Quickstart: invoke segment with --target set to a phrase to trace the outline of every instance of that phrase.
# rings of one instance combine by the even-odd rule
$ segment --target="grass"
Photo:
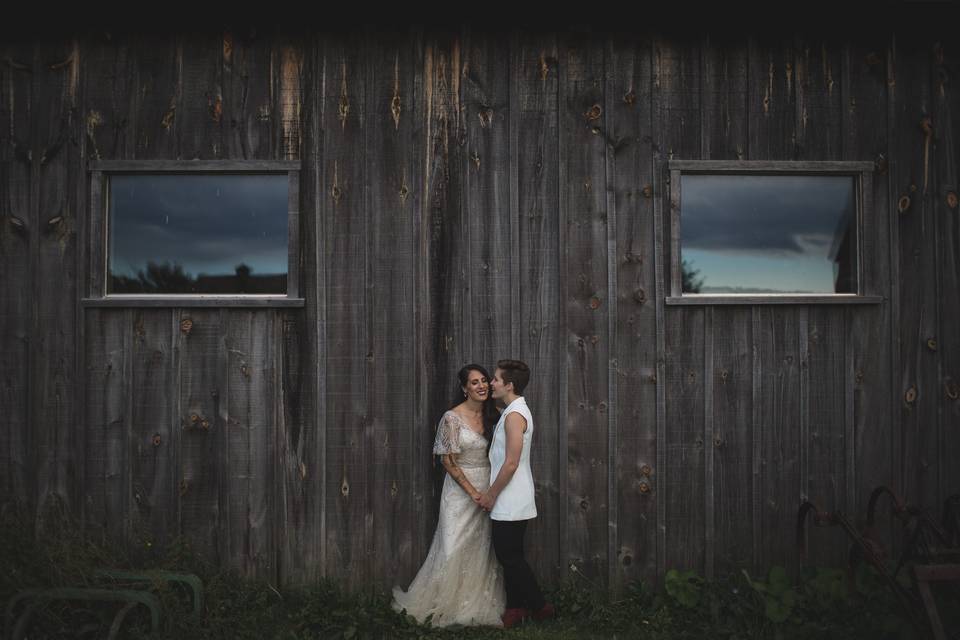
[[[160,549],[139,545],[136,554],[82,537],[75,525],[45,526],[41,537],[17,515],[4,514],[0,528],[0,600],[5,604],[15,592],[27,588],[93,584],[92,572],[97,568],[162,569],[195,573],[204,580],[205,598],[203,615],[192,614],[188,598],[174,588],[154,585],[164,605],[163,631],[156,636],[149,636],[145,618],[130,619],[128,636],[178,639],[288,639],[323,638],[351,640],[373,638],[424,639],[469,639],[582,640],[639,637],[652,640],[674,640],[698,638],[787,640],[811,638],[890,640],[918,637],[883,584],[864,567],[851,579],[842,569],[814,568],[792,581],[782,569],[774,566],[765,576],[755,577],[742,572],[709,581],[691,572],[670,571],[661,590],[637,581],[612,601],[573,567],[564,583],[554,586],[548,594],[560,613],[558,619],[507,631],[487,628],[432,628],[391,610],[389,595],[381,591],[348,592],[331,580],[299,589],[284,589],[221,572],[195,556],[181,540]],[[102,638],[116,609],[70,608],[51,606],[41,612],[30,638]],[[941,612],[950,611],[950,604],[943,604]]]

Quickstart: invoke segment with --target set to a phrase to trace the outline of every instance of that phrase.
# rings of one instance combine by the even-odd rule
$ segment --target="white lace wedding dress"
[[[491,542],[491,522],[488,514],[479,507],[448,473],[444,480],[437,528],[426,559],[406,592],[396,586],[393,591],[395,611],[404,610],[422,623],[429,615],[433,626],[463,625],[483,625],[502,626],[501,617],[505,606],[505,594],[501,567],[496,559]],[[475,432],[453,411],[447,411],[440,420],[433,452],[438,455],[457,453],[457,463],[476,490],[482,492],[489,488],[490,472],[486,439]]]

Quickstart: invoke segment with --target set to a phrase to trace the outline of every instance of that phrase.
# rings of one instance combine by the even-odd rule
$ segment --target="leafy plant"
[[[791,585],[785,569],[781,566],[775,566],[770,569],[767,583],[751,579],[747,571],[742,571],[748,583],[763,599],[765,617],[775,623],[783,623],[790,617],[797,600],[797,594]]]
[[[667,572],[665,579],[665,586],[667,593],[683,606],[689,608],[693,608],[697,606],[700,601],[703,579],[691,570],[680,572],[674,569],[672,569]]]

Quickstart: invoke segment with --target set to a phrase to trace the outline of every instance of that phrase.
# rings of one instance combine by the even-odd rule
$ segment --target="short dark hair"
[[[529,381],[530,375],[530,371],[527,364],[518,360],[504,359],[497,362],[497,368],[501,370],[501,378],[505,384],[509,383],[513,383],[514,392],[521,396]]]

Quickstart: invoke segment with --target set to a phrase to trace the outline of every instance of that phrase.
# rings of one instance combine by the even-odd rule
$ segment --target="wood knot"
[[[641,481],[638,486],[638,489],[641,494],[645,495],[650,494],[651,488],[649,483],[645,481]]]
[[[398,485],[396,481],[397,480],[394,480],[391,485],[390,493],[391,497],[395,497],[394,498],[398,495],[399,491]]]
[[[960,395],[960,385],[952,381],[945,382],[945,394],[948,399],[953,400],[957,400]]]
[[[159,433],[155,433],[152,438],[152,443],[154,447],[158,447],[161,443],[161,436]]]
[[[58,226],[60,226],[64,219],[63,215],[59,215],[51,218],[47,221],[47,230],[51,231],[55,230]]]
[[[957,193],[953,191],[949,191],[946,196],[946,203],[948,207],[952,209],[956,209],[958,205],[958,197]]]
[[[583,510],[588,510],[589,506],[588,500],[584,499],[580,501],[580,508]]]
[[[409,189],[405,183],[401,185],[399,193],[402,202],[404,202],[409,194]]]
[[[926,345],[929,350],[934,352],[937,351],[937,340],[932,337],[927,339]]]
[[[882,153],[879,153],[874,163],[875,171],[879,174],[884,175],[887,173],[889,164],[886,155]]]
[[[205,430],[209,430],[211,424],[209,420],[205,418],[203,418],[200,422],[200,427]]]
[[[171,96],[167,110],[162,117],[161,122],[162,129],[169,129],[172,125],[175,119],[176,103],[176,96]]]
[[[493,116],[493,109],[489,107],[484,107],[478,111],[478,116],[480,123],[481,128],[488,128],[492,122]]]
[[[602,113],[602,107],[598,104],[594,104],[584,113],[584,117],[589,121],[596,121],[601,117]]]
[[[644,289],[638,287],[633,293],[633,300],[639,304],[644,304],[647,299]]]
[[[881,57],[878,53],[874,52],[869,52],[865,57],[864,62],[869,66],[875,66],[879,64],[883,61]]]
[[[252,376],[251,375],[250,370],[248,366],[244,361],[240,366],[240,371],[243,376],[248,379]]]
[[[897,205],[899,214],[905,214],[909,209],[911,205],[911,198],[907,195],[903,195],[898,199],[898,203]]]
[[[653,186],[648,184],[643,187],[641,191],[643,197],[648,199],[653,196]]]
[[[350,489],[349,484],[345,476],[342,481],[340,489],[341,495],[345,498],[349,496]]]
[[[192,330],[193,322],[191,318],[183,318],[180,323],[180,331],[185,335],[189,335]]]
[[[636,96],[634,91],[635,90],[631,89],[625,93],[623,97],[623,102],[626,104],[631,105],[635,104],[636,100]]]
[[[594,310],[598,309],[601,305],[601,303],[600,299],[596,297],[592,297],[589,302],[589,308],[593,310]]]
[[[179,495],[182,497],[186,495],[189,489],[190,484],[188,480],[184,478],[179,484]]]
[[[643,464],[640,468],[640,474],[645,477],[649,477],[652,475],[653,471],[652,467],[648,464]]]
[[[13,228],[15,232],[22,235],[26,233],[27,228],[24,222],[21,218],[14,216],[8,216],[8,224]]]
[[[223,99],[221,94],[218,90],[218,92],[208,97],[208,110],[212,121],[219,123],[221,120],[223,109]]]
[[[395,94],[391,101],[391,113],[395,124],[395,128],[398,129],[399,125],[401,110],[401,99],[399,94]]]
[[[915,386],[912,386],[905,392],[904,399],[907,404],[912,404],[916,401],[917,397],[917,390]]]
[[[302,461],[298,463],[298,470],[302,481],[307,478],[307,467]]]
[[[224,61],[229,64],[231,60],[233,48],[233,35],[228,32],[224,32],[222,39],[222,49]]]

